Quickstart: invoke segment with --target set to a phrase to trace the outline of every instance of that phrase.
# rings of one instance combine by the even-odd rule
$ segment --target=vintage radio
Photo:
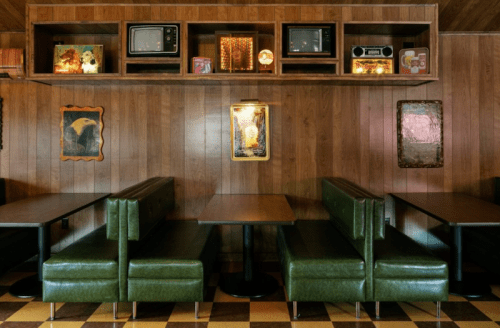
[[[351,48],[351,52],[352,58],[393,58],[393,45],[372,46],[368,46],[352,45]]]
[[[141,25],[129,25],[128,30],[128,56],[179,56],[179,26],[175,24],[143,24]]]
[[[332,56],[332,26],[288,26],[287,30],[287,54],[290,56]]]
[[[400,64],[400,74],[428,74],[429,70],[428,68],[429,48],[410,48],[400,50],[399,54]]]

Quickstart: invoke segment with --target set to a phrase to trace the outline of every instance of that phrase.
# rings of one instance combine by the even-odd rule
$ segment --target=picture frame
[[[230,112],[231,154],[231,160],[236,161],[266,161],[270,159],[269,110],[268,105],[258,102],[245,102],[231,105]]]
[[[3,133],[3,98],[0,97],[0,150],[3,149],[3,139],[2,137]]]
[[[442,167],[444,163],[443,154],[443,116],[442,101],[438,100],[403,100],[397,102],[397,142],[398,166],[402,168],[435,168]]]
[[[60,125],[61,131],[61,140],[60,138],[61,150],[60,157],[62,161],[71,160],[77,161],[80,160],[91,161],[89,160],[103,161],[103,156],[102,152],[103,140],[102,136],[103,124],[102,117],[103,111],[103,107],[86,107],[64,106],[60,107],[61,117],[61,121]]]

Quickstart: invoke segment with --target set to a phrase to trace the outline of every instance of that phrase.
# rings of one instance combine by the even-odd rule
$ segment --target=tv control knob
[[[171,29],[169,27],[166,31],[167,33],[171,33]]]
[[[171,39],[171,37],[169,36],[165,39],[168,41],[172,40]]]
[[[393,50],[389,47],[384,47],[382,51],[383,55],[387,57],[391,56],[393,54]]]
[[[364,52],[362,48],[360,47],[355,47],[353,50],[353,54],[357,57],[358,57],[362,56]]]

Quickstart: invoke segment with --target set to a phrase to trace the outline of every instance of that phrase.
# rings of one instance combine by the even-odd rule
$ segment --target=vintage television
[[[287,26],[287,56],[332,56],[332,40],[333,34],[331,26]]]
[[[179,56],[179,24],[132,24],[128,26],[128,56]]]

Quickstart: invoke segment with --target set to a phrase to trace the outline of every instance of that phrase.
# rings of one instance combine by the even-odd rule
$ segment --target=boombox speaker
[[[354,45],[351,48],[351,54],[352,58],[393,58],[393,45],[372,46],[368,46]]]

